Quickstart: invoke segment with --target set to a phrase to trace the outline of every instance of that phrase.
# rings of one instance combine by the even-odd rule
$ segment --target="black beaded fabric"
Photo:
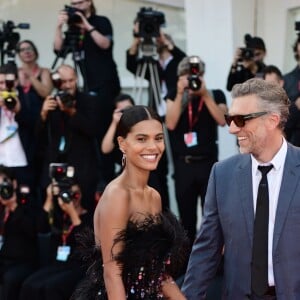
[[[190,243],[186,233],[175,215],[170,212],[164,212],[154,216],[147,215],[142,221],[135,222],[129,221],[125,230],[120,231],[115,240],[114,245],[121,242],[124,246],[121,252],[117,254],[114,258],[121,267],[122,271],[122,277],[128,299],[133,300],[141,299],[146,300],[151,300],[164,299],[161,290],[162,281],[168,276],[176,278],[181,274],[188,258]],[[73,300],[107,300],[107,296],[103,278],[103,270],[101,254],[101,249],[95,245],[93,232],[89,231],[80,237],[82,247],[81,252],[85,263],[89,265],[86,278],[81,282],[72,297]]]

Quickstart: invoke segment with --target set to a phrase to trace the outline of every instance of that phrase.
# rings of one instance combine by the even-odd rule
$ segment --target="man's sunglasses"
[[[250,120],[261,116],[267,114],[267,112],[255,112],[257,113],[253,113],[245,115],[232,115],[232,116],[227,114],[225,115],[225,119],[228,126],[230,126],[231,122],[233,121],[237,127],[241,128],[245,126],[245,122],[248,120]]]

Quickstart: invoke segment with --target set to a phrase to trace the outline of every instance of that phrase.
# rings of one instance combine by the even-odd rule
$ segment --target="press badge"
[[[184,134],[184,141],[187,147],[189,147],[196,146],[198,143],[197,139],[197,135],[196,132],[189,132]]]
[[[71,247],[69,246],[59,246],[57,250],[57,253],[56,260],[61,261],[67,261],[68,257],[69,256],[71,251]]]
[[[59,151],[62,152],[65,150],[65,145],[66,143],[65,138],[63,135],[60,140],[59,147]]]
[[[6,127],[7,132],[8,132],[12,133],[16,131],[18,127],[15,125],[12,124],[7,126]]]

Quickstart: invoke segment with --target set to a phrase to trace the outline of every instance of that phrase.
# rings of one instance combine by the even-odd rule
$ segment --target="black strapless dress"
[[[154,216],[147,216],[142,222],[135,222],[129,221],[126,229],[120,232],[114,241],[114,245],[121,242],[124,243],[124,249],[113,258],[122,266],[122,277],[128,299],[133,300],[141,299],[145,300],[160,299],[164,299],[161,293],[161,283],[168,275],[176,278],[182,273],[187,262],[188,258],[190,244],[185,231],[175,216],[169,212],[165,212]],[[103,270],[101,252],[100,246],[95,246],[93,231],[87,231],[80,237],[81,243],[81,247],[80,251],[85,264],[89,266],[86,277],[78,286],[72,297],[73,300],[105,300],[107,297],[103,277]]]

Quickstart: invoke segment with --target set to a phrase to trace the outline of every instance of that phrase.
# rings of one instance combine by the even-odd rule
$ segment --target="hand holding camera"
[[[5,82],[6,90],[0,92],[0,106],[4,106],[8,110],[16,113],[19,112],[21,107],[18,98],[18,94],[16,90],[15,89],[15,75],[13,74],[6,74],[5,78]]]

